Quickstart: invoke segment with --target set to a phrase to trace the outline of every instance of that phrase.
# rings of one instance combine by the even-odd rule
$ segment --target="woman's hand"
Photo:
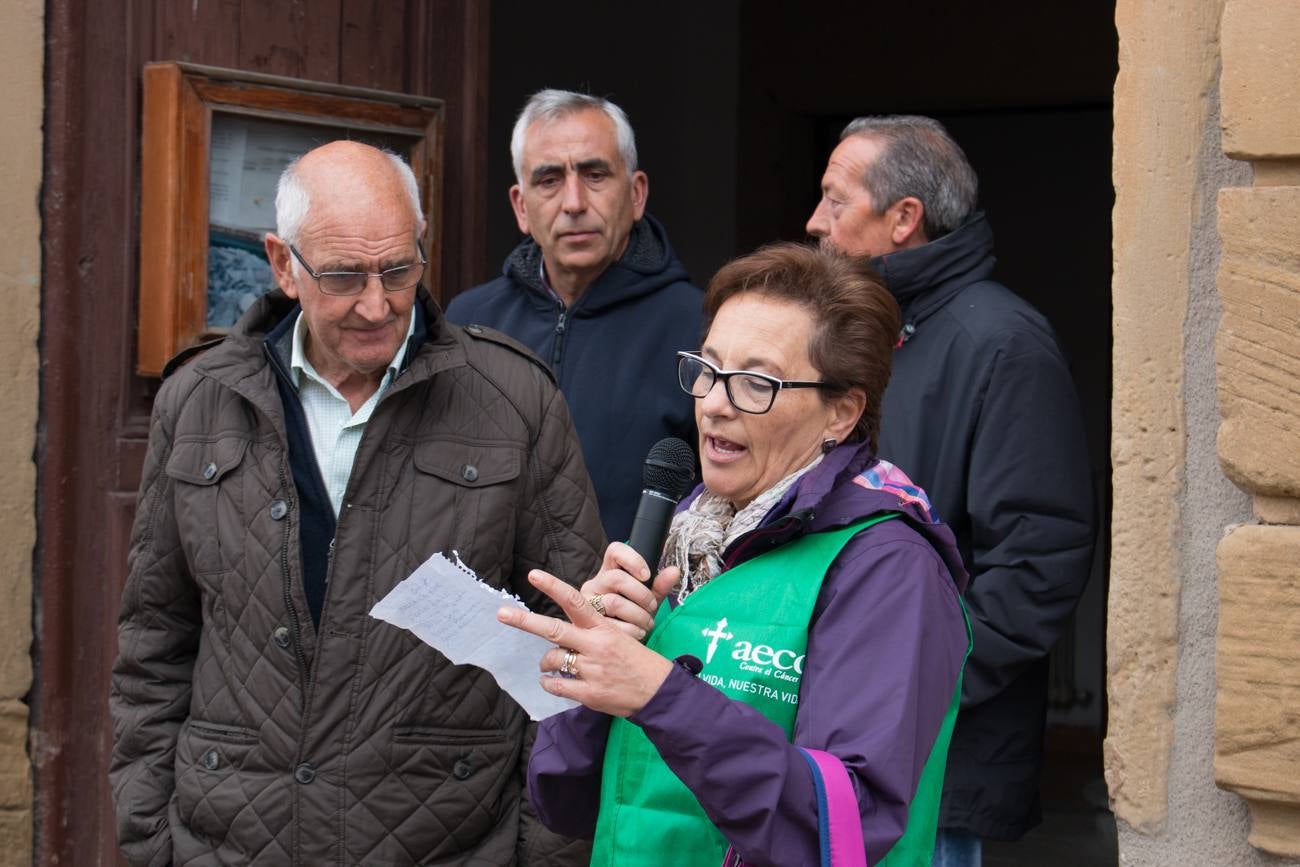
[[[620,627],[627,625],[598,613],[589,603],[586,595],[542,570],[532,570],[529,581],[558,604],[571,623],[514,607],[502,607],[497,614],[499,622],[545,638],[559,646],[543,655],[539,665],[544,674],[561,673],[568,677],[543,676],[541,685],[550,693],[575,700],[594,710],[614,716],[627,717],[639,711],[657,691],[671,671],[672,662],[644,646]]]
[[[614,542],[609,545],[604,556],[600,572],[581,587],[581,594],[597,612],[603,614],[617,627],[638,640],[643,640],[655,624],[653,616],[664,598],[680,578],[680,569],[669,567],[660,572],[648,588],[644,582],[650,578],[650,569],[640,554],[624,543]]]

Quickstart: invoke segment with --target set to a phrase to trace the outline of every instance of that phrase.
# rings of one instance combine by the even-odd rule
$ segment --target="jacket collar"
[[[302,306],[292,301],[292,306],[262,339],[268,356],[278,375],[284,376],[288,382],[296,387],[296,379],[292,372],[295,355],[295,336]],[[413,305],[411,326],[404,349],[399,351],[394,376],[398,376],[409,368],[419,349],[428,340],[430,311],[426,309],[425,298],[417,296],[417,303]],[[432,313],[437,314],[437,309],[434,305]],[[257,332],[249,331],[250,336]],[[390,369],[395,366],[390,362]]]
[[[625,253],[598,277],[569,309],[572,315],[583,316],[594,315],[604,309],[654,291],[672,282],[688,279],[685,269],[676,258],[662,224],[647,214],[633,225]],[[523,285],[534,305],[549,312],[554,310],[559,302],[542,277],[543,256],[541,248],[531,237],[526,237],[507,258],[502,271],[506,277]]]
[[[967,575],[949,529],[896,488],[884,489],[854,481],[871,468],[885,466],[867,443],[845,443],[834,449],[815,467],[798,480],[777,505],[772,508],[757,528],[733,542],[723,555],[725,567],[729,568],[809,533],[839,529],[878,513],[889,511],[900,512],[910,525],[927,539],[944,560],[959,591],[965,591]],[[686,508],[704,490],[702,484],[679,505],[679,511]]]
[[[949,234],[921,246],[876,257],[871,262],[902,309],[905,335],[909,325],[913,329],[965,287],[988,277],[992,274],[996,260],[993,254],[993,234],[985,214],[978,210],[961,226]]]
[[[202,355],[193,363],[196,372],[221,382],[277,418],[280,414],[274,386],[260,377],[273,375],[288,376],[293,326],[300,311],[299,305],[277,288],[258,299],[239,320],[221,345]],[[406,387],[443,369],[465,363],[463,348],[446,325],[440,309],[427,290],[422,285],[417,291],[416,326],[408,342],[402,368],[390,389],[390,393]]]

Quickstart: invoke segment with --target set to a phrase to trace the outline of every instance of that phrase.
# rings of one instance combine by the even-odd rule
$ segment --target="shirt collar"
[[[294,324],[290,365],[290,376],[295,388],[301,389],[303,374],[335,391],[318,373],[307,357],[305,349],[307,330],[305,323],[305,317],[300,311]],[[401,369],[415,326],[416,312],[413,308],[408,324],[408,330],[393,358],[389,363],[384,377],[380,385],[380,389],[385,389]]]
[[[566,306],[563,300],[549,282],[545,267],[544,257],[539,263],[539,275],[541,284],[554,300],[562,306]]]

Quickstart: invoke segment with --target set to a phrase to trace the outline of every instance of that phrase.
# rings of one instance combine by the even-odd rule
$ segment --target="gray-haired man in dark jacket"
[[[960,148],[937,122],[921,116],[862,117],[847,125],[822,177],[822,197],[806,229],[824,245],[851,255],[869,255],[902,308],[904,325],[882,408],[881,456],[903,467],[928,491],[938,514],[953,530],[971,578],[966,598],[975,640],[964,678],[962,705],[950,749],[935,864],[978,865],[981,838],[1015,840],[1040,821],[1038,790],[1046,709],[1048,654],[1068,622],[1090,572],[1095,535],[1095,511],[1084,431],[1073,382],[1050,325],[1026,302],[990,277],[994,265],[992,232],[982,212],[976,211],[977,178]]]
[[[569,405],[598,498],[606,535],[615,540],[627,539],[640,497],[643,461],[651,446],[664,437],[675,436],[696,447],[692,400],[678,387],[674,352],[697,347],[701,334],[703,296],[675,255],[663,226],[646,213],[649,179],[638,167],[634,133],[622,109],[608,100],[567,91],[543,90],[529,98],[514,127],[511,149],[517,181],[509,193],[520,230],[528,235],[507,258],[502,275],[455,298],[446,311],[450,321],[491,326],[524,343],[552,368]]]

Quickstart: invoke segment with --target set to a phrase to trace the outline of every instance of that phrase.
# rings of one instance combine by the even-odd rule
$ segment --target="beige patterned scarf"
[[[664,550],[664,565],[680,567],[683,579],[674,589],[679,603],[722,571],[722,554],[732,542],[756,527],[799,478],[818,464],[824,455],[818,454],[810,463],[785,477],[738,511],[731,502],[705,489],[688,508],[674,516]]]

